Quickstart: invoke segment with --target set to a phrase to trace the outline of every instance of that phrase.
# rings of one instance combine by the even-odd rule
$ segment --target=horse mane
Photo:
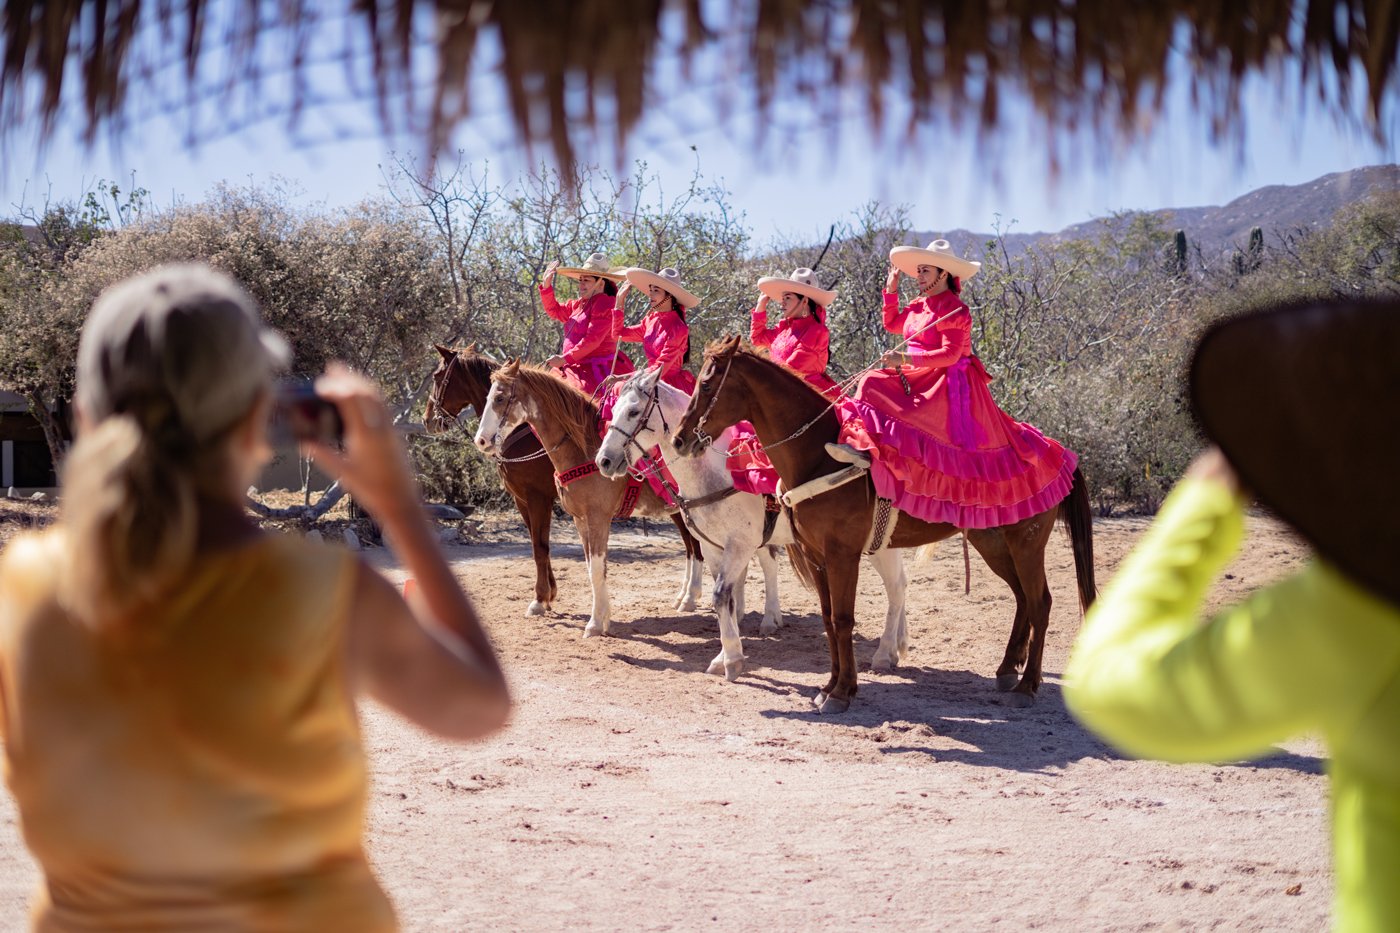
[[[808,401],[825,406],[831,401],[802,376],[789,368],[754,350],[741,345],[732,353],[735,357],[753,360],[771,373],[782,385],[783,390],[795,393],[800,396],[805,393],[809,396]],[[725,341],[723,337],[708,344],[705,351],[707,357],[722,350]]]
[[[546,369],[538,366],[522,364],[517,371],[516,377],[540,408],[541,417],[560,427],[568,438],[576,443],[585,454],[595,453],[601,441],[598,430],[599,408],[592,398]],[[498,370],[494,380],[504,382],[508,378]]]

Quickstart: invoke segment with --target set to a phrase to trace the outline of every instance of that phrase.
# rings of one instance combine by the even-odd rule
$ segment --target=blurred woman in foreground
[[[1400,506],[1391,488],[1400,449],[1400,302],[1292,306],[1229,321],[1210,330],[1195,351],[1191,383],[1193,405],[1204,433],[1217,445],[1200,457],[1164,503],[1152,527],[1089,612],[1064,674],[1067,705],[1084,723],[1129,754],[1175,761],[1225,761],[1268,754],[1273,743],[1304,733],[1319,733],[1329,749],[1335,884],[1333,928],[1344,931],[1400,931],[1400,676]],[[1303,569],[1206,618],[1201,617],[1206,594],[1244,539],[1244,487],[1314,546],[1318,557]]]
[[[511,708],[506,684],[488,637],[441,555],[421,509],[412,474],[385,407],[368,382],[338,366],[316,383],[344,422],[344,453],[314,444],[315,456],[375,518],[420,590],[411,607],[386,580],[344,549],[261,531],[244,512],[244,491],[271,454],[266,432],[275,372],[287,363],[286,342],[261,326],[253,302],[228,278],[202,266],[171,266],[119,283],[99,297],[82,332],[77,371],[78,437],[64,467],[63,511],[55,527],[14,539],[0,560],[0,699],[8,782],[18,804],[24,836],[44,876],[32,910],[36,929],[210,929],[391,930],[393,909],[369,869],[362,846],[367,770],[352,696],[362,690],[416,723],[449,739],[474,739],[502,727]]]

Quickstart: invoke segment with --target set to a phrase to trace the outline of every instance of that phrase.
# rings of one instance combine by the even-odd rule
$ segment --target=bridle
[[[709,447],[715,439],[704,431],[703,427],[716,404],[728,375],[734,357],[731,352],[726,361],[726,366],[705,410],[697,421],[693,432],[702,447]]]
[[[447,411],[441,397],[442,390],[449,384],[453,371],[460,359],[457,353],[453,352],[444,370],[441,380],[434,384],[429,394],[428,403],[434,410],[433,422],[444,431],[460,424],[461,414],[467,406],[460,407],[457,412],[453,413]]]
[[[659,407],[659,385],[654,383],[646,398],[645,405],[630,432],[619,426],[614,422],[612,429],[622,436],[626,442],[623,446],[624,455],[629,447],[635,447],[640,457],[645,457],[647,452],[636,439],[639,434],[648,425],[652,412],[656,411],[660,416],[663,434],[669,435],[669,426],[665,418],[664,413]]]

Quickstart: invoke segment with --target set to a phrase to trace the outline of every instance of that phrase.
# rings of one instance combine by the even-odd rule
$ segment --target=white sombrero
[[[646,288],[654,285],[673,295],[684,308],[692,308],[700,304],[700,299],[682,286],[678,270],[668,266],[655,273],[642,268],[632,267],[622,270],[626,278],[632,285],[641,288]]]
[[[890,252],[890,261],[898,270],[912,277],[916,275],[918,265],[932,265],[944,270],[963,281],[971,278],[979,271],[981,263],[960,258],[953,252],[947,239],[937,239],[924,248],[905,246],[894,247]]]
[[[784,292],[791,292],[805,296],[824,309],[837,297],[837,292],[822,289],[817,285],[814,272],[809,268],[797,268],[789,278],[773,277],[761,277],[756,284],[760,292],[772,299],[780,301]]]
[[[557,274],[563,275],[569,278],[577,280],[583,275],[590,275],[618,282],[622,280],[623,276],[622,272],[614,270],[605,255],[599,251],[590,256],[578,267],[560,267],[556,269]]]

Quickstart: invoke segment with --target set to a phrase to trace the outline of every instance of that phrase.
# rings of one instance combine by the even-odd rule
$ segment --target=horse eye
[[[639,414],[639,409],[633,407],[628,410],[627,415],[630,418],[636,418]]]

